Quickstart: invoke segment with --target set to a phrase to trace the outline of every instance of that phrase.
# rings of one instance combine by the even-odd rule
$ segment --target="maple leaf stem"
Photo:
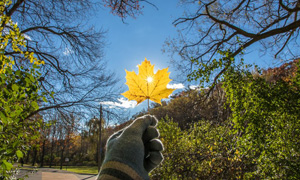
[[[147,95],[149,95],[149,84],[147,80]],[[147,98],[148,104],[148,114],[149,112],[149,97]]]
[[[147,99],[148,103],[148,114],[150,114],[149,109],[149,98]]]

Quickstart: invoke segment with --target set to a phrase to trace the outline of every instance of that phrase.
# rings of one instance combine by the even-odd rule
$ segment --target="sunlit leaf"
[[[16,154],[18,158],[22,158],[23,157],[23,153],[19,150],[18,151],[17,149]]]
[[[149,62],[146,58],[145,61],[140,65],[138,65],[139,71],[137,75],[133,70],[132,72],[125,70],[126,72],[126,80],[127,80],[126,84],[128,85],[129,89],[129,90],[121,94],[130,100],[136,100],[138,104],[142,102],[147,99],[151,100],[157,103],[161,104],[161,99],[166,98],[176,89],[169,89],[168,90],[167,85],[171,80],[169,77],[170,72],[167,72],[169,68],[161,69],[163,70],[158,70],[156,74],[154,74],[154,65],[151,65],[150,60]]]

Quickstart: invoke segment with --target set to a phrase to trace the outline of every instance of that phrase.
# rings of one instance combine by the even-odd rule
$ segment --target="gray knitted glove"
[[[155,127],[157,123],[157,119],[153,116],[149,115],[145,115],[135,120],[132,124],[120,131],[114,134],[108,139],[107,144],[107,149],[105,158],[99,175],[99,179],[108,179],[112,178],[127,179],[149,179],[148,173],[152,170],[162,162],[163,158],[161,151],[163,150],[163,146],[160,140],[156,139],[159,135],[158,131]]]

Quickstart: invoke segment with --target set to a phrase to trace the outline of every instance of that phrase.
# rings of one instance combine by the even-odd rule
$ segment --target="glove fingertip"
[[[164,149],[163,143],[158,139],[154,139],[150,141],[150,150],[161,151],[165,150]]]
[[[153,115],[148,115],[150,114],[142,116],[142,118],[147,119],[149,122],[149,126],[154,126],[155,127],[156,126],[158,122],[157,118]]]
[[[150,155],[145,159],[144,164],[144,166],[148,173],[149,172],[151,171],[160,164],[163,160],[164,159],[162,153],[158,151],[152,151],[148,154]]]
[[[150,126],[144,131],[142,138],[144,143],[146,143],[151,140],[155,138],[159,137],[160,133],[159,135],[159,131],[154,127]]]
[[[144,163],[144,167],[145,169],[148,173],[152,171],[157,165],[158,164],[154,164],[150,159],[146,159]]]
[[[151,151],[149,154],[151,155],[148,157],[151,162],[153,162],[153,163],[158,165],[159,164],[162,162],[164,158],[163,157],[162,153],[159,151]]]

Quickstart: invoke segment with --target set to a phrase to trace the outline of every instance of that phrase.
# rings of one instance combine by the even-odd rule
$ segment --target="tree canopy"
[[[224,86],[227,96],[227,101],[232,111],[232,115],[230,118],[234,127],[232,132],[237,135],[237,147],[240,151],[241,155],[250,159],[249,163],[255,166],[254,170],[245,174],[244,178],[275,179],[300,179],[299,168],[300,167],[299,160],[300,154],[299,139],[300,119],[299,115],[300,83],[299,59],[290,63],[285,64],[277,68],[262,71],[252,72],[247,68],[241,69],[230,67],[228,72],[224,76]],[[243,66],[241,63],[240,68]]]
[[[25,38],[18,27],[17,23],[11,20],[11,18],[4,13],[6,7],[10,5],[10,1],[0,1],[0,47],[1,45],[0,54],[0,133],[0,165],[1,172],[0,179],[8,179],[11,175],[14,162],[22,157],[25,152],[29,147],[28,142],[33,139],[37,138],[38,132],[42,118],[38,114],[33,117],[29,118],[30,114],[38,109],[39,107],[38,103],[42,101],[42,97],[43,93],[40,92],[40,86],[38,80],[40,74],[38,70],[44,62],[37,59],[32,52],[27,51]],[[5,53],[9,51],[18,54],[19,58],[18,61]],[[17,65],[21,62],[23,65]]]

